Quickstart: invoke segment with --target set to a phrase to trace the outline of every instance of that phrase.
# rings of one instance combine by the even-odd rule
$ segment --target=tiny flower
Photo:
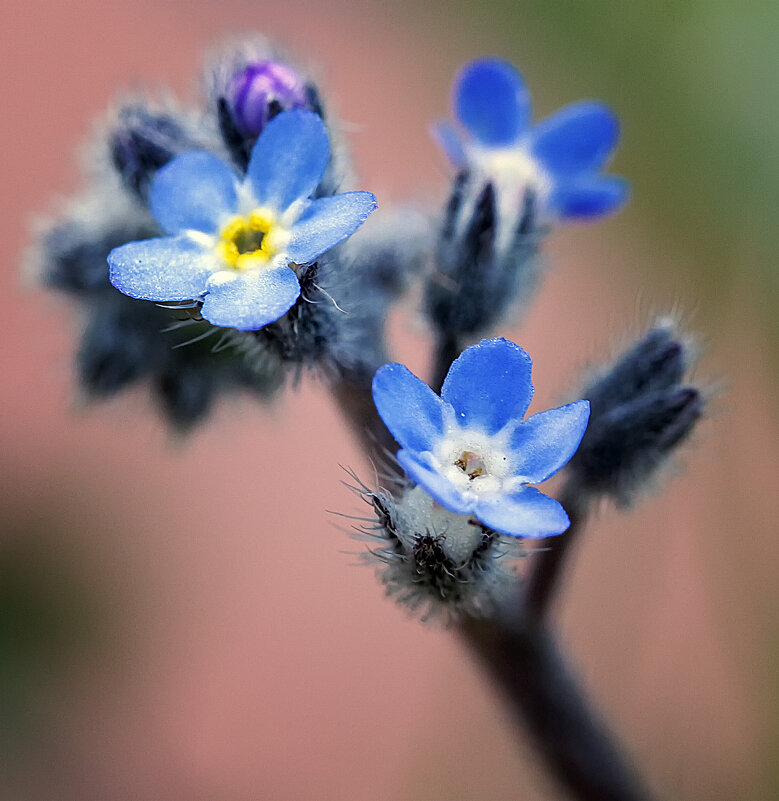
[[[298,73],[289,66],[281,62],[273,60],[264,60],[248,64],[232,77],[228,90],[228,96],[236,123],[244,135],[257,137],[273,116],[283,110],[308,108],[309,104],[305,82]]]
[[[492,58],[477,59],[465,66],[456,79],[454,91],[455,116],[465,133],[448,123],[439,123],[434,133],[454,166],[494,185],[499,197],[499,206],[517,219],[528,198],[533,198],[542,221],[596,218],[615,210],[627,200],[628,186],[624,179],[600,174],[619,138],[618,120],[610,109],[597,101],[583,101],[569,105],[533,127],[530,123],[531,102],[529,93],[519,72],[508,62]]]
[[[115,249],[108,256],[111,284],[133,298],[165,302],[202,301],[201,315],[214,325],[254,331],[282,317],[300,296],[300,283],[290,264],[307,265],[352,234],[376,207],[374,195],[368,192],[351,192],[310,200],[329,162],[328,136],[320,118],[310,111],[294,110],[281,113],[268,124],[254,146],[244,181],[218,157],[204,151],[192,151],[177,156],[156,174],[151,184],[149,200],[152,213],[167,236],[129,243]]]
[[[486,340],[465,350],[452,364],[439,396],[401,364],[388,364],[378,370],[373,381],[373,398],[380,416],[401,447],[396,457],[408,476],[442,506],[455,514],[470,514],[489,529],[515,537],[544,537],[563,533],[570,523],[567,514],[557,501],[526,485],[541,483],[562,468],[574,454],[584,434],[589,416],[589,402],[579,401],[523,419],[533,395],[530,356],[516,344],[499,338]]]

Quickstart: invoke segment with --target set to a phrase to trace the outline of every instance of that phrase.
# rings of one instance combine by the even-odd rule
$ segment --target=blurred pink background
[[[450,80],[459,63],[483,52],[503,52],[489,21],[391,3],[137,2],[12,3],[4,13],[2,60],[4,187],[0,225],[9,256],[2,280],[5,336],[0,356],[0,562],[16,558],[54,608],[51,634],[30,645],[14,679],[12,712],[0,726],[0,797],[22,801],[105,799],[368,799],[372,801],[559,798],[531,750],[518,745],[498,700],[452,635],[411,619],[384,596],[370,569],[355,566],[362,545],[349,539],[326,509],[354,512],[360,505],[341,484],[341,463],[371,474],[322,388],[309,381],[270,411],[246,402],[223,402],[214,422],[183,443],[172,439],[151,412],[143,392],[87,409],[76,404],[70,363],[78,324],[65,298],[20,283],[17,273],[33,216],[81,185],[74,150],[119,90],[168,86],[193,98],[203,50],[230,33],[255,30],[277,36],[301,57],[321,66],[322,84],[347,122],[361,186],[386,203],[416,198],[442,203],[448,170],[426,132],[429,121],[447,113]],[[684,467],[629,516],[605,508],[585,539],[561,606],[563,635],[593,695],[654,787],[665,797],[708,800],[773,797],[777,727],[777,430],[771,352],[753,321],[751,288],[732,289],[721,314],[703,308],[687,259],[630,216],[556,235],[547,250],[552,269],[523,328],[502,330],[532,353],[538,410],[568,395],[586,373],[654,315],[675,308],[706,342],[697,376],[712,393],[711,415],[680,459]],[[393,321],[395,357],[424,372],[425,333],[408,306]]]

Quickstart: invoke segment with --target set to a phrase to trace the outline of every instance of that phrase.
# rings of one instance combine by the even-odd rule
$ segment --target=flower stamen
[[[485,465],[482,456],[472,451],[463,451],[459,458],[454,461],[454,465],[464,472],[472,480],[485,474]]]

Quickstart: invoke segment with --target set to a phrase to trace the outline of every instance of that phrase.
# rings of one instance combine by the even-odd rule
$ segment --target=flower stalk
[[[219,394],[242,389],[265,403],[298,379],[303,369],[314,371],[327,386],[368,459],[382,468],[381,486],[369,487],[354,475],[352,488],[368,506],[366,517],[354,518],[358,536],[372,542],[365,560],[374,566],[387,592],[416,614],[451,625],[482,663],[561,786],[577,801],[647,801],[651,797],[573,675],[550,624],[551,611],[591,505],[605,499],[628,507],[690,435],[705,410],[702,393],[684,379],[691,360],[689,343],[664,319],[574,395],[582,399],[525,417],[533,396],[530,356],[517,344],[491,335],[504,319],[528,307],[541,276],[540,246],[556,224],[596,220],[619,209],[629,197],[627,181],[604,173],[620,136],[617,116],[594,101],[574,103],[533,126],[529,92],[514,66],[490,57],[464,66],[452,92],[455,123],[439,123],[436,135],[456,172],[441,221],[408,209],[386,209],[374,221],[375,195],[364,190],[340,191],[349,174],[345,148],[312,80],[259,39],[228,51],[213,66],[205,109],[184,111],[137,102],[123,106],[100,142],[103,172],[40,237],[34,259],[46,283],[80,300],[88,321],[76,361],[81,386],[92,398],[114,395],[135,383],[148,382],[167,420],[182,431],[206,420]],[[422,310],[433,336],[432,389],[400,363],[387,363],[386,323],[389,311],[416,280],[421,284]],[[567,477],[559,500],[535,488],[560,471]],[[541,538],[546,548],[532,553],[524,543]]]

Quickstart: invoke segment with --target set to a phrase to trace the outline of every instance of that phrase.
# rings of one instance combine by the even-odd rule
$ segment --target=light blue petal
[[[168,233],[175,234],[191,229],[212,234],[217,231],[221,220],[225,215],[234,213],[237,205],[236,176],[228,166],[213,154],[202,151],[190,151],[179,155],[158,171],[151,183],[149,201],[151,212],[163,230]]]
[[[592,101],[584,101],[565,107],[533,128],[531,152],[547,171],[555,175],[570,175],[601,168],[619,140],[619,119],[606,105]]]
[[[446,121],[437,121],[431,128],[432,136],[442,149],[453,166],[460,168],[464,167],[467,161],[466,152],[460,134],[452,124]]]
[[[377,206],[374,195],[368,192],[356,191],[318,199],[311,202],[290,230],[291,238],[285,251],[290,260],[298,264],[306,264],[312,262],[323,253],[343,241],[358,229]]]
[[[532,361],[520,346],[501,338],[483,341],[465,350],[452,364],[443,385],[442,398],[454,407],[456,419],[461,426],[479,428],[490,434],[495,433],[510,421],[523,417],[532,399],[534,390],[531,380]]]
[[[209,282],[201,311],[202,316],[214,325],[249,331],[259,329],[281,318],[291,307],[300,295],[300,287],[297,275],[287,266],[266,270],[255,270],[235,274],[235,279],[222,282],[223,273]]]
[[[417,452],[429,451],[442,436],[444,427],[444,403],[425,383],[411,373],[404,365],[392,363],[383,366],[374,375],[372,387],[373,399],[378,412],[391,434],[402,447]]]
[[[535,414],[519,425],[510,440],[510,447],[514,452],[515,468],[514,473],[523,477],[524,483],[536,484],[546,480],[564,466],[576,451],[586,430],[589,418],[589,401],[582,400],[558,408]]]
[[[263,130],[253,148],[247,170],[247,177],[260,207],[266,205],[278,212],[284,212],[295,200],[308,198],[320,182],[329,159],[330,151],[327,132],[321,118],[315,113],[304,110],[289,110],[278,114]]]
[[[454,103],[456,116],[476,141],[488,147],[502,147],[514,144],[527,128],[530,116],[530,96],[519,72],[509,63],[498,59],[488,58],[474,61],[464,67],[456,79]]]
[[[198,298],[205,290],[208,277],[221,266],[211,249],[205,249],[187,236],[157,238],[128,243],[112,250],[107,257],[110,281],[117,289],[133,298],[158,301],[178,301]]]
[[[569,517],[561,505],[555,500],[530,487],[522,487],[510,495],[495,497],[480,497],[475,505],[474,513],[478,520],[488,527],[506,535],[523,538],[541,538],[561,534],[570,526]]]
[[[459,514],[470,513],[473,508],[473,501],[464,499],[461,493],[451,482],[415,457],[412,453],[406,450],[400,450],[397,455],[399,463],[409,477],[420,486],[440,505],[452,512]]]
[[[593,219],[615,211],[626,202],[630,194],[629,183],[625,179],[614,176],[600,176],[594,175],[560,183],[551,194],[550,203],[553,209],[561,219]]]

